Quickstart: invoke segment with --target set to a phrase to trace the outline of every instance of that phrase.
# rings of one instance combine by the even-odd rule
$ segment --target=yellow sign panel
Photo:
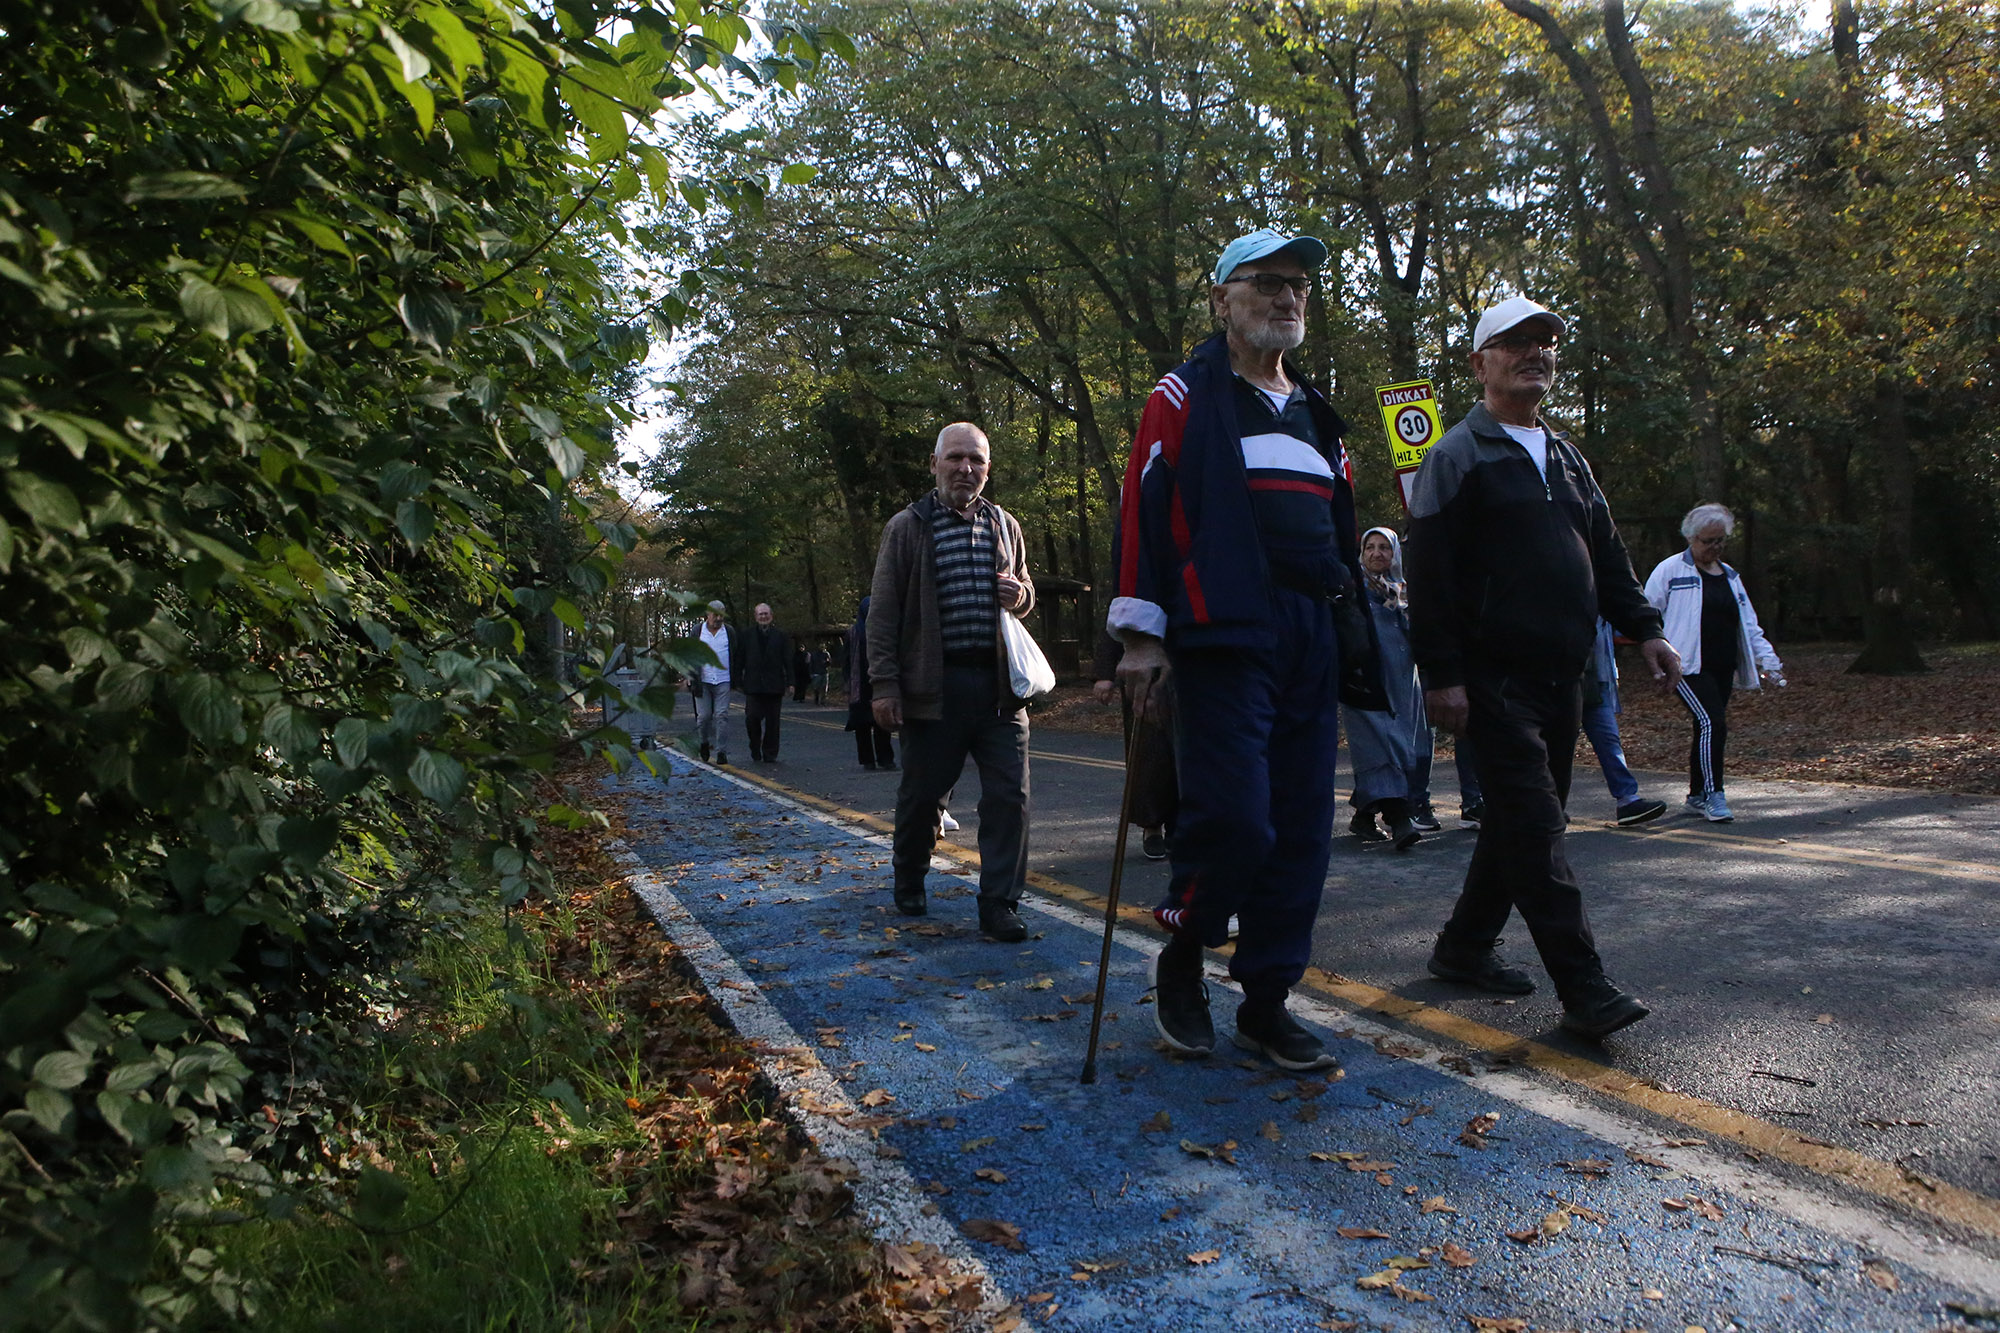
[[[1399,472],[1414,470],[1420,465],[1428,448],[1443,433],[1432,381],[1421,379],[1376,388],[1378,401],[1391,449],[1395,469]]]

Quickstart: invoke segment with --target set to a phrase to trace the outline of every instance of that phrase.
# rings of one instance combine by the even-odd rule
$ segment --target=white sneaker
[[[1707,821],[1720,823],[1733,822],[1733,814],[1722,792],[1717,791],[1709,794],[1704,812]]]
[[[960,827],[959,822],[946,810],[940,810],[940,827],[944,832],[957,831]]]

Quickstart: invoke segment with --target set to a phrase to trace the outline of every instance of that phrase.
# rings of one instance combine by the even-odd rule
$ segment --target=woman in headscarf
[[[1390,528],[1376,526],[1363,534],[1361,552],[1367,605],[1378,632],[1383,684],[1393,711],[1375,712],[1342,707],[1355,783],[1350,831],[1364,842],[1390,841],[1401,852],[1422,840],[1416,817],[1429,800],[1432,739],[1410,643],[1400,539]],[[1386,834],[1377,823],[1378,816],[1387,826]]]

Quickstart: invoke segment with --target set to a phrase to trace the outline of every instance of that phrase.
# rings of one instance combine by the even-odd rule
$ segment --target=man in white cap
[[[1434,976],[1503,994],[1528,994],[1536,987],[1527,973],[1504,962],[1496,946],[1510,910],[1521,913],[1563,1005],[1562,1027],[1597,1040],[1647,1016],[1649,1009],[1607,979],[1565,851],[1565,807],[1581,713],[1581,676],[1591,658],[1599,615],[1636,643],[1655,678],[1670,690],[1680,674],[1679,658],[1663,636],[1661,617],[1646,600],[1602,493],[1580,451],[1539,416],[1539,405],[1552,386],[1564,321],[1551,310],[1518,295],[1489,308],[1476,322],[1470,359],[1482,400],[1428,451],[1413,490],[1407,564],[1413,653],[1423,677],[1429,720],[1471,740],[1485,810],[1460,898],[1427,965]]]
[[[1286,996],[1304,973],[1328,864],[1334,815],[1338,702],[1385,707],[1371,653],[1342,650],[1336,604],[1362,587],[1351,480],[1340,417],[1283,357],[1303,340],[1305,303],[1327,248],[1314,238],[1261,230],[1230,243],[1211,272],[1210,307],[1221,330],[1156,385],[1144,412],[1126,475],[1120,514],[1116,586],[1106,625],[1125,644],[1117,675],[1137,711],[1150,714],[1170,673],[1179,693],[1173,720],[1181,793],[1169,888],[1154,915],[1170,936],[1154,964],[1155,1024],[1171,1048],[1205,1056],[1215,1044],[1203,974],[1203,949],[1224,944],[1232,914],[1241,922],[1230,974],[1244,989],[1235,1024],[1235,1043],[1294,1071],[1334,1065],[1321,1040],[1285,1011]]]

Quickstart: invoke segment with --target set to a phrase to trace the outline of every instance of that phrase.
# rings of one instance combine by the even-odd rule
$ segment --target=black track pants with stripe
[[[1689,754],[1690,797],[1698,797],[1724,789],[1724,757],[1727,735],[1726,711],[1735,674],[1704,671],[1683,677],[1677,693],[1691,716],[1693,728]]]

